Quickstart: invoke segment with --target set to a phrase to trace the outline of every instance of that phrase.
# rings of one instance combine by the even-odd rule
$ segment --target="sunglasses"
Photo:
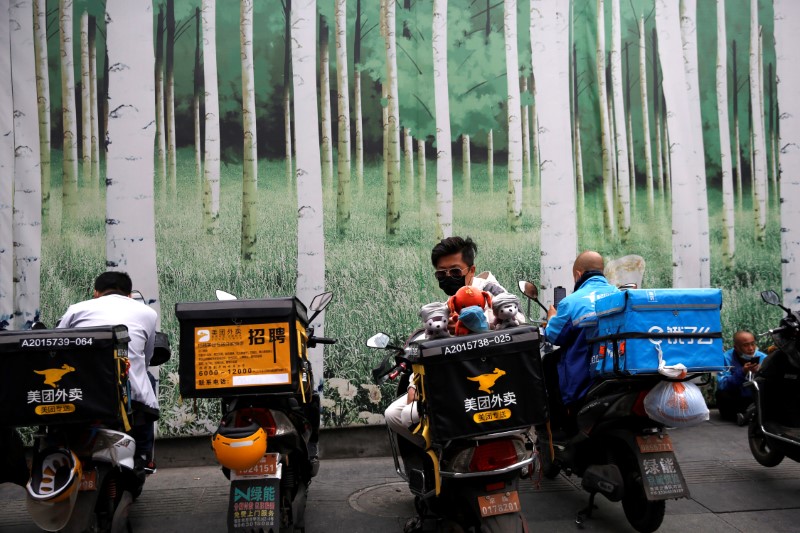
[[[433,273],[438,281],[443,281],[446,277],[459,278],[464,277],[465,273],[470,268],[463,268],[465,269],[457,268],[452,268],[448,269],[442,270],[437,270]]]

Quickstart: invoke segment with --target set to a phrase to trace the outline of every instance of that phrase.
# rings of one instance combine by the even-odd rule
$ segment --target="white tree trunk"
[[[91,154],[92,150],[91,143],[91,106],[89,52],[89,18],[88,11],[84,11],[81,16],[80,23],[80,56],[81,62],[80,66],[81,76],[81,163],[83,184],[87,183],[91,177]]]
[[[656,137],[655,141],[656,145],[656,160],[657,166],[656,173],[658,181],[658,190],[662,200],[665,193],[664,188],[665,165],[665,161],[669,156],[668,152],[663,150],[662,131],[661,115],[655,115],[655,121]]]
[[[364,151],[363,142],[363,130],[362,107],[361,102],[362,96],[361,81],[361,73],[359,67],[355,67],[354,85],[355,123],[355,144],[356,174],[359,193],[364,191],[364,162],[363,155]]]
[[[396,2],[392,0],[384,0],[383,7],[385,11],[385,41],[387,80],[387,118],[388,124],[387,137],[388,141],[387,152],[387,235],[393,235],[397,232],[400,215],[400,174],[401,170],[400,155],[400,127],[397,62],[396,51]]]
[[[720,143],[720,157],[722,189],[722,247],[723,263],[726,268],[730,268],[734,265],[735,251],[734,202],[735,202],[732,177],[730,128],[728,110],[727,61],[727,40],[726,36],[724,0],[717,0],[717,52],[716,75],[716,90]]]
[[[530,141],[530,106],[526,105],[521,107],[522,147],[523,169],[523,183],[527,186],[531,186],[531,164]],[[521,90],[523,93],[528,91],[528,81],[527,76],[520,76],[521,84]]]
[[[767,218],[767,163],[766,142],[763,119],[763,108],[760,69],[760,28],[758,22],[758,0],[751,0],[750,47],[750,59],[749,64],[752,123],[752,147],[753,151],[751,173],[753,177],[753,209],[756,226],[756,237],[758,241],[763,242],[765,238]]]
[[[324,186],[326,190],[332,189],[333,164],[332,117],[331,113],[330,86],[329,43],[327,24],[321,28],[320,37],[320,93],[321,123],[322,137],[321,141],[322,159],[322,177]]]
[[[518,76],[519,68],[517,42],[517,5],[516,0],[504,0],[504,28],[506,73],[508,98],[507,103],[508,137],[508,181],[507,216],[509,227],[513,231],[518,231],[521,223],[522,207],[522,147],[521,106]],[[533,27],[531,23],[531,33]]]
[[[177,160],[175,110],[174,51],[175,28],[174,11],[174,0],[167,0],[167,14],[166,53],[167,57],[166,66],[165,93],[165,112],[167,167],[167,184],[170,195],[174,198],[177,193]]]
[[[492,194],[494,193],[494,151],[493,134],[493,130],[489,130],[487,134],[487,163],[488,185],[489,193]]]
[[[626,132],[627,134],[628,165],[630,184],[630,202],[631,210],[634,214],[636,210],[636,193],[635,158],[633,142],[633,134],[632,117],[631,113],[626,112],[627,122]]]
[[[107,0],[106,7],[107,48],[110,65],[119,65],[109,72],[109,108],[107,165],[106,222],[106,248],[107,264],[111,270],[126,271],[160,317],[160,305],[156,258],[154,184],[155,93],[152,6],[151,0]]]
[[[99,121],[98,110],[97,81],[97,57],[96,34],[96,21],[93,17],[90,21],[89,48],[90,78],[90,97],[91,145],[92,149],[91,158],[91,185],[94,189],[98,188],[100,177]]]
[[[426,148],[424,139],[417,139],[417,169],[419,188],[419,201],[421,206],[423,205],[426,199],[426,182],[427,180],[426,175],[427,171],[426,166]]]
[[[36,85],[33,24],[33,9],[30,0],[23,0],[13,3],[8,11],[10,35],[11,67],[10,71],[13,95],[14,190],[12,231],[14,246],[14,320],[11,329],[28,329],[34,320],[38,319],[40,303],[41,225],[41,187],[40,156],[36,91],[30,89]],[[10,180],[10,174],[0,181]]]
[[[600,121],[602,136],[602,148],[604,229],[607,237],[616,238],[616,229],[613,174],[612,167],[612,159],[614,153],[611,147],[611,122],[608,113],[608,98],[606,85],[605,58],[605,37],[604,0],[597,0],[597,35],[596,58],[596,74],[600,115]]]
[[[696,177],[699,172],[695,167],[696,158],[694,153],[696,146],[692,128],[692,119],[689,114],[687,82],[683,62],[683,45],[681,39],[679,5],[672,0],[656,0],[656,23],[659,45],[659,57],[663,74],[663,87],[666,105],[664,113],[667,118],[670,140],[669,160],[672,170],[672,228],[673,286],[679,288],[702,287],[701,266],[701,252],[699,244],[698,225],[695,198],[698,194]]]
[[[253,0],[241,0],[241,15],[240,32],[242,68],[242,88],[244,144],[243,153],[243,185],[242,208],[241,258],[247,261],[254,259],[257,238],[256,232],[258,211],[257,206],[257,142],[253,52]]]
[[[471,159],[470,155],[471,149],[470,136],[462,133],[462,181],[463,191],[467,199],[471,196]]]
[[[38,103],[39,131],[39,137],[41,161],[41,183],[43,218],[47,218],[50,207],[51,151],[49,76],[47,41],[46,12],[46,0],[34,0],[33,7],[34,38],[36,67],[36,83]],[[11,101],[7,109],[11,109]]]
[[[416,191],[415,187],[414,164],[413,158],[414,148],[414,140],[412,136],[411,129],[408,127],[403,128],[404,136],[403,146],[404,153],[405,176],[409,197],[413,199]]]
[[[335,39],[337,63],[337,83],[338,121],[337,170],[338,185],[337,192],[337,230],[339,234],[345,234],[349,228],[351,204],[351,160],[350,137],[350,113],[347,53],[346,15],[347,9],[346,0],[336,0],[335,17]]]
[[[797,45],[797,37],[800,33],[800,4],[792,0],[774,0],[774,26],[778,107],[780,111],[779,120],[779,143],[782,148],[779,152],[780,194],[782,288],[783,304],[795,310],[800,306],[800,227],[797,222],[800,218],[800,102],[797,97],[800,92],[800,72],[797,67],[800,62],[800,50]]]
[[[12,214],[14,187],[14,107],[11,75],[11,51],[9,9],[2,9],[0,13],[0,72],[6,73],[0,77],[0,176],[4,176],[0,181],[0,228],[5,228],[0,233],[0,329],[12,326],[14,308],[14,276],[13,231],[7,231],[12,228],[13,220]],[[37,87],[39,81],[37,72]]]
[[[203,0],[202,7],[203,63],[205,118],[205,149],[203,169],[203,202],[204,224],[206,232],[213,234],[219,230],[220,172],[220,136],[219,113],[218,84],[216,46],[216,0]]]
[[[547,296],[553,295],[550,289],[556,286],[571,287],[574,282],[571,269],[567,268],[574,260],[577,250],[577,230],[574,170],[572,155],[572,133],[570,119],[570,75],[569,0],[532,0],[530,5],[531,27],[532,69],[536,79],[548,82],[536,84],[535,93],[537,102],[548,102],[537,107],[538,122],[542,132],[539,142],[543,164],[541,170],[541,285]]]
[[[621,215],[620,225],[622,242],[625,242],[630,231],[630,177],[628,156],[626,122],[622,78],[621,43],[620,14],[619,0],[612,0],[612,25],[611,70],[614,118],[615,145],[616,149],[615,156],[617,171],[618,197],[621,204]]]
[[[705,166],[705,156],[700,101],[697,44],[696,19],[697,10],[695,0],[681,0],[680,15],[681,37],[683,45],[684,66],[688,93],[688,107],[694,148],[691,152],[696,191],[694,197],[697,225],[695,231],[699,233],[697,241],[699,247],[700,261],[700,287],[709,287],[711,282],[710,275],[710,247],[707,184]]]
[[[649,111],[647,93],[647,74],[646,51],[646,44],[644,20],[644,15],[642,14],[638,22],[639,34],[639,59],[640,93],[643,127],[643,135],[645,154],[645,163],[646,189],[648,210],[651,215],[653,214],[655,205],[654,192],[652,154]]]
[[[62,229],[70,226],[68,221],[76,219],[78,212],[78,151],[76,113],[73,49],[73,0],[59,0],[59,22],[61,57],[61,81],[63,134],[62,220],[68,223],[62,223]]]
[[[581,135],[580,130],[580,119],[579,115],[575,115],[574,134],[574,142],[575,164],[577,195],[577,207],[579,215],[585,212],[585,188],[582,161]]]
[[[453,213],[452,215],[453,199],[451,141],[447,57],[447,0],[434,0],[433,7],[432,41],[433,53],[434,95],[436,124],[437,176],[437,238],[441,239],[452,236]]]
[[[155,88],[156,110],[156,133],[157,175],[156,179],[161,193],[166,193],[167,189],[166,133],[165,114],[164,73],[164,52],[163,48],[164,38],[164,31],[163,12],[160,10],[158,18],[158,25],[157,38],[160,40],[158,45],[155,66]]]
[[[296,143],[296,174],[298,209],[297,236],[298,242],[296,295],[304,304],[309,305],[314,296],[325,290],[325,253],[323,199],[320,158],[320,152],[317,110],[316,75],[316,0],[293,0],[291,9],[292,61],[295,122],[297,139],[305,139],[310,141]],[[313,390],[322,392],[323,364],[323,346],[308,349],[314,377]],[[324,336],[324,312],[319,314],[313,324],[316,336]]]

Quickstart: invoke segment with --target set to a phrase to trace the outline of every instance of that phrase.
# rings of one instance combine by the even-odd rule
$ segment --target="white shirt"
[[[153,354],[157,315],[155,311],[146,305],[128,297],[116,294],[110,294],[105,296],[84,301],[71,305],[58,324],[57,328],[72,328],[91,327],[122,324],[127,327],[129,336],[128,353],[130,368],[128,379],[131,385],[131,399],[158,410],[158,399],[147,375],[147,366]]]

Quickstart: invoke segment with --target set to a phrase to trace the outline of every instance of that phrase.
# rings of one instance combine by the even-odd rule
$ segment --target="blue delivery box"
[[[595,375],[620,374],[641,374],[657,372],[662,359],[665,365],[683,364],[691,372],[721,371],[725,368],[723,354],[720,314],[722,299],[721,289],[633,289],[610,295],[596,302],[596,312],[598,324],[598,336],[590,340],[594,346],[590,370]]]

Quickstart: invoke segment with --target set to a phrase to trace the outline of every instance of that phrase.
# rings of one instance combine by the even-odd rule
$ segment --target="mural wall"
[[[369,372],[382,356],[364,347],[364,340],[379,330],[400,339],[419,325],[419,306],[443,298],[431,270],[429,250],[444,235],[472,236],[478,243],[477,270],[490,270],[511,291],[519,278],[538,282],[548,303],[554,286],[572,287],[570,267],[578,251],[595,248],[609,260],[636,253],[646,259],[645,287],[722,287],[726,345],[737,328],[766,331],[781,313],[759,302],[760,290],[783,290],[785,305],[800,306],[797,149],[800,133],[794,110],[799,83],[796,39],[800,5],[792,0],[632,0],[379,0],[18,0],[0,12],[0,318],[10,329],[24,329],[36,316],[53,325],[71,303],[88,298],[94,277],[107,268],[125,270],[156,311],[177,355],[175,302],[214,299],[215,288],[248,298],[298,295],[307,305],[316,293],[333,290],[335,300],[319,318],[318,332],[339,339],[338,345],[315,348],[311,356],[327,425],[378,424],[394,392],[391,385],[372,385]],[[218,420],[216,402],[180,399],[176,357],[160,369],[161,436],[213,432]]]

